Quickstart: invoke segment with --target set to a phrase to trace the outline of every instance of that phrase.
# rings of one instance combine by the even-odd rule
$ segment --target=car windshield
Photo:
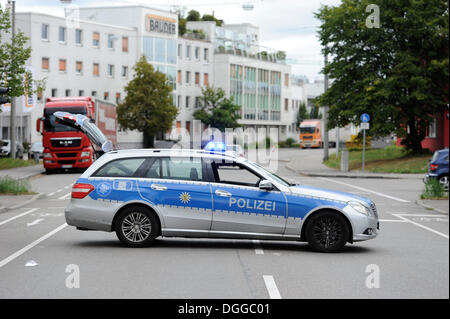
[[[86,115],[86,108],[79,106],[65,107],[61,109],[57,108],[58,107],[52,108],[46,108],[44,111],[44,127],[45,131],[50,132],[60,132],[73,131],[77,131],[77,129],[71,127],[61,123],[56,122],[56,118],[54,115],[55,112],[60,111],[68,112],[74,114],[81,114]]]
[[[300,127],[300,132],[303,133],[314,133],[315,131],[315,127]]]
[[[292,186],[296,184],[292,183],[291,183],[287,181],[281,177],[269,171],[263,167],[258,164],[253,162],[247,161],[247,163],[251,166],[255,167],[260,170],[262,170],[273,179],[285,186]]]

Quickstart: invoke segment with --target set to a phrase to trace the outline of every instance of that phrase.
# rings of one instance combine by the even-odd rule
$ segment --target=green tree
[[[33,81],[31,73],[26,70],[26,63],[31,55],[31,48],[26,46],[29,39],[20,31],[16,32],[14,39],[14,44],[12,44],[10,39],[11,35],[11,23],[9,10],[3,9],[0,4],[0,86],[6,86],[10,89],[8,95],[11,97],[18,97],[22,96],[26,93],[31,96],[32,92],[32,85]]]
[[[204,14],[201,19],[203,21],[212,21],[216,22],[217,27],[218,26],[222,26],[223,22],[223,20],[220,20],[216,18],[212,15],[206,14]]]
[[[200,110],[195,111],[193,115],[195,119],[199,120],[205,124],[223,131],[227,128],[235,128],[240,126],[237,121],[240,117],[239,114],[240,106],[234,104],[232,98],[226,98],[225,93],[222,88],[215,89],[208,86],[206,88],[202,88],[202,97],[200,98],[202,106]]]
[[[153,66],[147,62],[145,56],[142,56],[136,64],[134,68],[135,75],[125,88],[126,96],[123,102],[119,103],[117,108],[118,122],[121,129],[137,130],[144,133],[144,147],[153,147],[154,136],[159,132],[164,132],[170,129],[177,114],[177,109],[173,104],[171,93],[172,89],[167,82],[167,77],[162,73],[154,70]]]
[[[306,103],[302,101],[299,107],[299,109],[297,115],[296,123],[297,127],[299,127],[301,122],[307,119],[309,119],[309,115],[307,110]]]
[[[200,21],[200,13],[198,11],[194,10],[190,10],[188,13],[187,17],[186,18],[187,21]]]
[[[369,113],[371,117],[371,135],[387,135],[394,132],[403,139],[402,143],[408,148],[418,153],[422,151],[422,141],[431,116],[443,111],[448,106],[449,70],[449,19],[448,0],[343,0],[341,5],[335,7],[323,6],[315,15],[322,23],[319,32],[320,42],[324,48],[323,53],[328,55],[332,61],[322,70],[333,80],[331,87],[320,98],[321,105],[330,105],[329,118],[329,127],[343,126],[351,122],[359,124],[361,113]],[[380,27],[368,27],[365,20],[370,19],[371,12],[367,13],[365,8],[370,4],[376,4],[380,9]]]

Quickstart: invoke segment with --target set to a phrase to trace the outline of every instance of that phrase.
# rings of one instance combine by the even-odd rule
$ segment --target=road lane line
[[[69,226],[65,223],[43,236],[28,245],[21,249],[4,259],[0,261],[0,268],[1,268],[7,264],[23,254],[41,242],[47,239],[66,227],[67,226]]]
[[[410,202],[410,201],[399,198],[392,196],[388,195],[378,192],[372,190],[357,186],[346,183],[323,177],[319,177],[319,179],[321,179],[332,182],[344,185],[367,192],[375,194],[386,198],[393,199],[393,200],[405,203]]]
[[[46,196],[52,196],[56,193],[54,192],[50,193]]]
[[[5,224],[11,221],[24,216],[29,214],[39,209],[40,208],[35,208],[31,209],[23,213],[12,217],[8,219],[1,222],[0,221],[0,226]]]
[[[56,193],[60,192],[64,189],[60,189],[56,191]]]
[[[408,221],[397,219],[398,220],[386,219],[379,219],[380,222],[396,222],[405,223]]]
[[[60,200],[69,199],[67,198],[71,195],[71,191],[70,193],[64,195],[58,198]]]
[[[272,299],[282,299],[282,298],[277,287],[275,282],[273,276],[269,275],[263,275],[264,281],[270,297]]]
[[[263,249],[262,248],[261,244],[259,240],[253,240],[253,241],[255,248],[255,253],[258,255],[263,255],[264,253]]]
[[[449,236],[445,234],[435,230],[431,228],[418,223],[406,218],[402,216],[397,214],[393,214],[393,215],[406,221],[424,229],[434,233],[443,237],[447,239],[449,239]]]
[[[38,224],[44,220],[43,218],[38,218],[40,219],[37,219],[30,223],[27,223],[27,225],[28,227],[33,226]]]

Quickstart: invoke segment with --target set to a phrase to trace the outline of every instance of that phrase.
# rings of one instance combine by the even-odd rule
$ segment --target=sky
[[[340,0],[211,0],[85,0],[73,0],[72,5],[89,6],[142,4],[154,8],[169,10],[174,6],[186,7],[186,13],[193,8],[203,14],[214,14],[218,19],[222,19],[227,23],[250,23],[260,27],[260,45],[285,51],[292,67],[292,74],[307,76],[310,81],[321,80],[324,76],[320,73],[323,66],[323,57],[320,44],[317,37],[317,30],[320,23],[313,15],[323,5],[340,5]],[[62,16],[64,15],[64,4],[57,0],[16,0],[16,12],[27,11],[40,12]],[[253,4],[254,10],[246,10],[242,9],[242,4]],[[0,0],[3,7],[7,1]]]

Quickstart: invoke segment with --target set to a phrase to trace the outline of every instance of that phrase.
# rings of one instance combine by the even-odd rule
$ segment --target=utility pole
[[[328,160],[329,156],[329,145],[328,130],[327,126],[328,122],[328,111],[329,107],[325,105],[324,110],[323,118],[324,128],[323,126],[324,136],[323,140],[324,154],[323,159],[324,161]],[[324,94],[328,89],[328,77],[327,73],[325,73],[324,82]],[[328,62],[327,54],[325,54],[325,67],[327,66]]]
[[[15,132],[16,102],[16,98],[13,96],[11,96],[10,111],[10,155],[12,159],[16,159],[16,136]],[[11,41],[12,45],[11,64],[14,60],[15,37],[15,1],[8,0],[8,2],[11,6],[12,31]]]

